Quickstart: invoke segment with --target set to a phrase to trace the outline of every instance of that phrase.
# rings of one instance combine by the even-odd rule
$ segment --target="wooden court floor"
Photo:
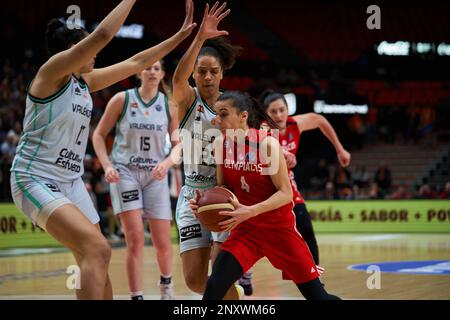
[[[450,299],[450,275],[428,275],[381,273],[380,289],[368,289],[367,280],[372,275],[364,271],[349,270],[348,265],[393,261],[436,260],[450,260],[450,234],[317,234],[319,244],[321,264],[327,270],[321,279],[328,291],[345,299]],[[66,282],[69,275],[65,272],[68,266],[75,263],[71,255],[66,250],[55,253],[45,253],[0,257],[0,299],[74,299],[74,292],[66,288]],[[254,295],[248,299],[303,299],[293,283],[281,280],[281,272],[273,268],[267,260],[263,259],[256,264],[254,272]],[[125,248],[113,249],[110,267],[110,273],[115,299],[128,299],[128,291],[125,269]],[[156,285],[159,275],[153,247],[145,246],[145,261],[144,292],[146,299],[159,299],[159,290]],[[200,296],[192,293],[186,287],[182,278],[181,260],[178,255],[178,245],[174,245],[174,290],[176,299],[200,299]]]

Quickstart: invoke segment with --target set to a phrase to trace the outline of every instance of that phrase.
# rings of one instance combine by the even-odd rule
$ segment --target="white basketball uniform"
[[[63,205],[72,203],[77,206],[88,219],[94,224],[98,223],[99,217],[81,178],[84,172],[83,162],[87,145],[93,105],[89,90],[85,81],[72,76],[65,86],[46,99],[40,99],[27,94],[23,130],[11,170],[11,188],[13,199],[17,207],[35,223],[45,229],[47,220],[54,210]]]
[[[189,206],[189,200],[195,197],[195,189],[203,190],[216,186],[216,170],[212,146],[215,138],[220,135],[220,131],[215,128],[211,123],[216,114],[201,97],[197,88],[194,88],[195,92],[195,100],[187,112],[180,124],[180,138],[183,145],[183,156],[185,176],[185,184],[182,188],[178,199],[176,213],[176,220],[179,231],[180,239],[180,254],[189,250],[211,246],[212,241],[221,242],[225,242],[228,232],[217,233],[211,232],[203,227],[193,213]]]
[[[125,91],[126,97],[122,113],[116,127],[116,131],[111,158],[114,166],[118,170],[120,179],[118,183],[111,184],[110,188],[113,207],[115,214],[137,209],[142,209],[144,218],[171,220],[172,216],[167,175],[163,180],[159,181],[152,178],[152,170],[165,159],[166,155],[164,150],[170,122],[170,116],[167,96],[160,92],[149,102],[145,103],[140,96],[137,88]]]

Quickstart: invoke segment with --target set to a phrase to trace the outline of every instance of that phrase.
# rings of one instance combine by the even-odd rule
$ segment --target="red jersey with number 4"
[[[296,155],[298,150],[301,133],[298,127],[298,125],[294,118],[288,116],[285,133],[283,135],[280,131],[279,140],[280,144],[284,150]],[[289,177],[291,184],[293,192],[293,200],[295,204],[303,204],[305,203],[304,199],[300,193],[296,184],[294,172],[289,168]]]
[[[245,145],[239,145],[230,139],[224,139],[222,173],[223,171],[224,184],[230,188],[239,200],[241,204],[250,206],[266,200],[278,191],[273,184],[270,175],[264,173],[269,171],[267,163],[260,155],[260,143],[267,137],[268,132],[261,130],[250,129],[245,140]],[[242,223],[243,224],[275,226],[286,225],[292,225],[295,219],[292,213],[293,204],[289,203],[277,209],[261,214]]]
[[[293,202],[283,206],[249,219],[236,226],[222,245],[221,249],[230,253],[237,259],[245,273],[261,258],[266,257],[275,268],[282,270],[284,280],[292,280],[297,284],[305,283],[317,278],[319,275],[310,251],[306,243],[295,227],[295,216],[293,212]],[[259,153],[261,143],[268,135],[267,131],[250,129],[248,137],[244,143],[238,145],[233,141],[225,139],[223,149],[224,162],[221,166],[223,174],[224,182],[234,193],[241,204],[250,206],[266,200],[277,191],[269,175],[265,171],[269,169],[263,155]]]

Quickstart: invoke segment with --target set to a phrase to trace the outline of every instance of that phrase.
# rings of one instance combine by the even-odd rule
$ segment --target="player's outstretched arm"
[[[344,168],[350,164],[351,156],[349,152],[344,149],[334,129],[327,119],[321,115],[313,113],[308,113],[306,114],[294,116],[295,121],[297,122],[298,126],[301,131],[306,131],[315,129],[319,128],[321,131],[333,145],[336,151],[340,163]]]
[[[84,39],[67,50],[60,52],[51,57],[40,69],[35,79],[37,83],[44,81],[48,84],[60,82],[62,79],[75,72],[87,64],[111,41],[125,21],[136,1],[137,0],[123,0],[98,26],[94,32],[93,32]]]
[[[193,21],[193,13],[194,9],[192,0],[185,0],[186,14],[183,24],[179,31],[171,37],[157,45],[143,51],[133,56],[126,60],[111,66],[105,68],[97,69],[83,76],[84,77],[89,86],[91,92],[97,91],[102,89],[140,72],[150,66],[164,57],[174,49],[185,39],[189,36],[196,25]]]
[[[179,62],[173,77],[173,96],[178,105],[178,117],[181,122],[187,110],[194,101],[195,95],[192,87],[190,86],[188,81],[193,71],[197,57],[205,41],[208,39],[224,35],[228,35],[228,31],[220,31],[217,29],[219,22],[225,18],[230,13],[230,9],[223,12],[226,6],[226,2],[219,6],[217,1],[210,10],[208,3],[206,6],[202,22],[198,32],[195,38],[189,48]]]

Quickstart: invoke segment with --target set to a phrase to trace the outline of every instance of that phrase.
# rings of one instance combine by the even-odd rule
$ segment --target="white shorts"
[[[11,174],[11,190],[14,202],[17,207],[36,224],[45,230],[47,221],[54,210],[66,204],[74,204],[89,219],[92,224],[97,224],[99,221],[99,216],[86,189],[83,180],[80,178],[71,182],[60,182],[45,178],[30,175],[13,171]]]
[[[129,168],[125,165],[117,164],[113,165],[118,170],[120,179],[118,183],[110,184],[110,192],[113,209],[116,215],[128,211],[138,209],[142,209],[143,214],[143,218],[151,219],[172,220],[172,213],[170,199],[168,180],[167,176],[164,180],[159,181],[152,178],[151,171]]]
[[[181,190],[177,203],[176,212],[176,220],[180,237],[180,254],[186,251],[212,246],[212,242],[217,242],[221,243],[225,242],[230,232],[211,232],[202,226],[192,211],[189,206],[189,200],[195,196],[195,189],[189,186],[184,185]],[[201,191],[207,190],[204,187]]]

